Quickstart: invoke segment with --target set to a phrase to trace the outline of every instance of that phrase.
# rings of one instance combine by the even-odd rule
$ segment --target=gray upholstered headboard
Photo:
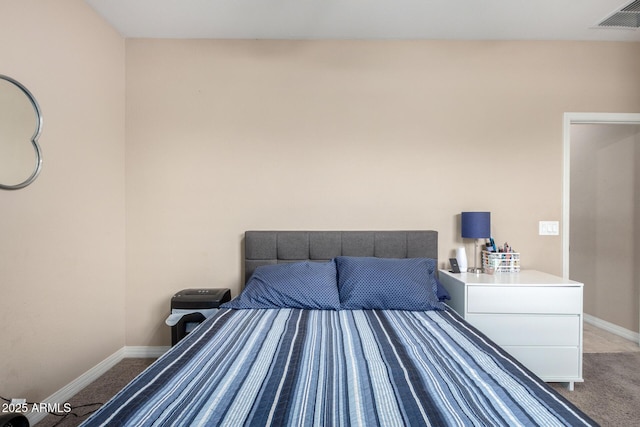
[[[245,283],[251,276],[256,267],[271,264],[309,260],[316,261],[327,261],[338,256],[352,256],[390,258],[432,258],[437,260],[438,254],[438,236],[437,231],[427,230],[417,231],[246,231],[244,243],[245,254],[244,269],[244,279]]]

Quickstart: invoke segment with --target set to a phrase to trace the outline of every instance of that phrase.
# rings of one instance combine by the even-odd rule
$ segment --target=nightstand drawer
[[[567,314],[580,314],[582,307],[582,289],[578,287],[540,286],[533,286],[520,285],[516,286],[468,286],[467,313],[544,313]]]
[[[579,347],[532,347],[504,346],[505,350],[541,378],[546,381],[567,381],[572,378],[581,378],[579,363]]]
[[[479,329],[500,346],[507,346],[511,345],[520,346],[524,345],[533,346],[579,346],[580,319],[578,315],[557,316],[549,315],[542,316],[538,315],[531,315],[469,314],[466,320]]]

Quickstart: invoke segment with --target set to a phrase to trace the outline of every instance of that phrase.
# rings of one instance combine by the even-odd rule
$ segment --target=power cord
[[[72,411],[82,408],[99,405],[100,407],[104,403],[89,403],[87,404],[78,405],[74,406],[70,406],[69,412],[61,413],[57,412],[53,412],[47,411],[48,414],[62,418],[51,427],[55,427],[59,425],[63,422],[71,415],[77,418],[80,417],[85,417],[92,414],[100,408],[97,408],[83,414],[79,414]],[[13,401],[4,397],[0,395],[0,399],[8,403]],[[38,403],[32,402],[26,402],[26,404],[31,406],[34,405],[38,405]]]

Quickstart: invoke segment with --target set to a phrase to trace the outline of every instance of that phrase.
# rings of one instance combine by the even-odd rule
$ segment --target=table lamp
[[[491,237],[490,226],[490,212],[461,212],[461,238],[470,238],[475,239],[474,258],[474,266],[472,270],[470,267],[468,271],[478,273],[483,269],[477,267],[477,257],[478,239],[489,238]]]

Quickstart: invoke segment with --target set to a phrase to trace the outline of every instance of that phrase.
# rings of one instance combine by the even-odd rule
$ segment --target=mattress
[[[567,426],[596,425],[593,421],[452,311],[356,310],[320,310],[282,308],[272,309],[220,310],[153,364],[86,421],[82,426],[178,426],[214,425],[387,426],[421,425],[448,426]]]

